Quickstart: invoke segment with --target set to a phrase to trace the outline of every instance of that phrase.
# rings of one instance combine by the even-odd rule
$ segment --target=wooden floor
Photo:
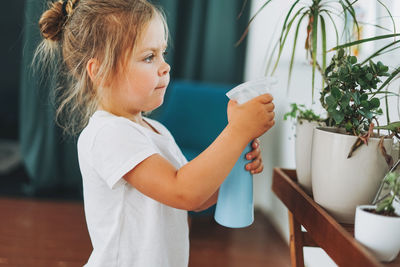
[[[83,206],[81,202],[71,202],[36,200],[15,198],[0,198],[0,266],[43,267],[58,267],[81,266],[86,262],[91,251],[91,246],[84,217]],[[218,225],[212,219],[205,217],[196,217],[192,218],[190,238],[191,240],[190,261],[189,267],[215,267],[227,267],[290,266],[290,259],[288,246],[273,229],[268,220],[258,212],[252,226],[242,229],[229,229]]]

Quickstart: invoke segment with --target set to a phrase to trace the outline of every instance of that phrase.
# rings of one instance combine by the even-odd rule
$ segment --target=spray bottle
[[[253,175],[245,169],[245,165],[251,161],[245,159],[246,154],[252,150],[251,146],[252,142],[250,142],[245,149],[229,174],[219,189],[219,194],[214,217],[217,222],[221,225],[232,228],[239,228],[246,227],[252,224],[254,220],[253,184]],[[255,97],[269,92],[273,85],[277,83],[275,78],[270,77],[257,80],[250,81],[241,84],[226,93],[229,98],[235,100],[240,104],[244,103]]]

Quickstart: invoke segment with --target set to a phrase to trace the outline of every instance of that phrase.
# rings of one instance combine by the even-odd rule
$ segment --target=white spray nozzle
[[[277,79],[274,77],[267,77],[261,79],[249,81],[241,84],[230,90],[226,94],[229,99],[236,100],[240,105],[252,99],[253,98],[263,94],[269,93],[273,87],[277,84]]]

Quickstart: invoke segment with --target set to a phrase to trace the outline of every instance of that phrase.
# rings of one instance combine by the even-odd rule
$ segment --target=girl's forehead
[[[138,37],[137,42],[135,46],[135,50],[139,52],[151,48],[156,48],[158,49],[167,47],[166,33],[165,26],[163,22],[159,17],[160,16],[156,16],[148,22],[143,28],[141,33]]]

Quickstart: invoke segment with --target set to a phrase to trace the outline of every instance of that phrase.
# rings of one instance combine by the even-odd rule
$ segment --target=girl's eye
[[[154,54],[152,54],[148,56],[144,59],[145,62],[150,63],[152,62],[154,58]]]
[[[167,54],[168,56],[168,52],[166,51],[165,51],[164,50],[163,55],[165,61]]]

